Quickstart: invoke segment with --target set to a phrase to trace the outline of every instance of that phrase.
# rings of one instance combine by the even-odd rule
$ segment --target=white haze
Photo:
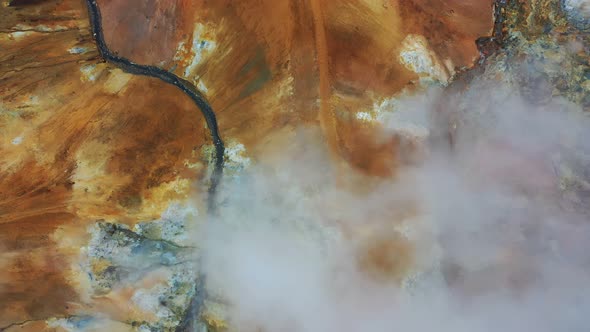
[[[262,161],[239,177],[226,181],[221,216],[209,224],[203,234],[205,270],[209,291],[227,302],[232,331],[321,331],[325,332],[386,331],[586,331],[590,322],[590,240],[588,217],[559,189],[563,172],[560,168],[572,150],[579,156],[590,156],[590,123],[574,106],[558,99],[541,106],[532,106],[507,87],[475,81],[468,92],[451,95],[434,92],[405,100],[387,125],[393,135],[405,120],[429,128],[430,140],[422,142],[428,152],[425,158],[401,168],[394,179],[382,182],[363,194],[352,192],[339,182],[316,133],[305,129],[295,133],[277,157]],[[375,277],[359,264],[359,251],[382,238],[400,241],[394,234],[401,234],[411,245],[398,254],[410,257],[412,269],[403,271],[402,280]],[[447,142],[446,129],[456,127],[453,148]]]

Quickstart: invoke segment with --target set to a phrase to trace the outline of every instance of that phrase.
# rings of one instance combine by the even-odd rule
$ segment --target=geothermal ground
[[[590,3],[583,0],[144,0],[0,0],[0,331],[331,331],[587,331],[590,306],[590,80]]]

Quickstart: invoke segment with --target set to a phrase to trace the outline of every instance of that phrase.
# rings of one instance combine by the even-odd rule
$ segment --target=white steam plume
[[[229,319],[233,329],[241,331],[515,331],[586,331],[590,309],[590,249],[588,216],[583,209],[590,187],[577,172],[586,170],[574,165],[590,165],[590,125],[587,118],[566,102],[555,100],[544,106],[530,105],[507,88],[486,82],[473,82],[471,90],[460,95],[429,94],[401,103],[403,110],[394,114],[389,127],[393,135],[399,130],[401,121],[410,121],[427,129],[435,142],[426,142],[428,154],[421,162],[402,168],[395,180],[384,181],[367,193],[352,193],[337,186],[329,170],[329,163],[314,132],[300,131],[281,154],[283,158],[268,158],[274,162],[262,162],[225,186],[228,201],[220,208],[222,216],[203,231],[205,271],[210,292],[227,301]],[[443,97],[461,111],[453,112],[452,121],[436,121]],[[452,148],[441,143],[444,136],[432,137],[447,130],[447,125],[455,129]],[[573,199],[565,194],[570,188],[577,196]]]

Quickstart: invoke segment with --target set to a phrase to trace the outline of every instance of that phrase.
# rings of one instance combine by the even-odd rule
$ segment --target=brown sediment
[[[55,252],[53,242],[49,236],[60,224],[70,222],[74,219],[73,215],[66,212],[50,212],[40,211],[39,213],[16,219],[9,223],[0,223],[0,241],[2,248],[2,255],[0,262],[2,268],[0,288],[0,325],[4,326],[13,322],[28,319],[48,318],[66,312],[69,302],[77,300],[77,295],[62,272],[68,268],[67,257]]]
[[[179,40],[190,48],[196,23],[202,25],[202,38],[216,43],[214,50],[201,52],[202,61],[187,73],[187,53],[182,53],[179,60],[165,59],[180,77],[190,80],[199,80],[207,86],[207,96],[218,115],[222,135],[242,143],[253,153],[270,133],[290,127],[320,123],[325,132],[326,142],[336,154],[335,160],[345,160],[358,170],[372,175],[392,175],[396,162],[393,154],[385,157],[390,145],[376,144],[362,137],[379,136],[379,128],[368,124],[356,124],[355,113],[372,108],[376,101],[394,96],[405,88],[412,90],[418,78],[417,74],[407,69],[399,60],[399,45],[408,34],[423,35],[441,60],[449,59],[453,67],[443,69],[450,75],[453,68],[470,67],[479,55],[474,41],[477,37],[491,33],[493,27],[492,0],[479,0],[468,4],[456,0],[433,4],[425,0],[372,2],[350,0],[337,2],[317,0],[298,2],[275,2],[266,0],[253,3],[222,1],[206,4],[200,1],[177,1],[170,7],[188,9],[165,32],[168,41]],[[115,51],[135,61],[143,59],[134,55],[142,52],[149,54],[149,48],[142,48],[145,38],[134,37],[124,15],[137,15],[128,22],[142,21],[138,26],[147,31],[154,21],[134,12],[124,14],[111,8],[122,6],[113,2],[103,1],[108,26],[118,25],[121,29],[104,31]],[[382,151],[379,157],[363,153],[367,150]],[[369,164],[380,165],[367,167],[366,158],[374,159]],[[118,50],[123,39],[127,45]],[[257,130],[240,130],[243,126]],[[134,48],[134,54],[124,51]],[[155,0],[153,9],[160,7]],[[171,36],[173,26],[177,35]]]
[[[466,2],[459,0],[450,0],[435,2],[424,0],[400,1],[403,12],[407,18],[403,28],[410,33],[417,33],[423,35],[430,41],[435,52],[442,58],[452,58],[455,67],[459,69],[472,66],[478,55],[474,40],[482,36],[490,35],[493,30],[494,17],[492,8],[495,0],[478,0]]]
[[[116,52],[119,56],[130,59],[139,64],[145,64],[158,65],[164,68],[169,68],[180,41],[184,38],[183,34],[191,34],[192,30],[181,30],[192,23],[193,14],[195,10],[202,10],[198,5],[199,1],[181,0],[150,0],[138,2],[126,1],[100,0],[96,2],[101,10],[104,21],[103,27],[107,45]]]
[[[375,281],[388,283],[393,282],[400,283],[408,274],[414,263],[414,249],[410,241],[400,234],[395,232],[380,232],[367,238],[360,246],[358,254],[358,262],[360,269]]]
[[[331,94],[330,65],[326,35],[324,17],[321,0],[310,0],[312,10],[314,25],[314,37],[316,49],[316,55],[319,73],[319,94],[320,98],[319,121],[320,125],[323,130],[329,147],[332,152],[338,154],[338,135],[336,129],[335,115],[330,102]]]

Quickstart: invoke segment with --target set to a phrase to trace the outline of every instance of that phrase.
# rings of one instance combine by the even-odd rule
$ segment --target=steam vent
[[[589,331],[590,301],[590,0],[0,0],[0,331],[357,332],[522,332]]]

